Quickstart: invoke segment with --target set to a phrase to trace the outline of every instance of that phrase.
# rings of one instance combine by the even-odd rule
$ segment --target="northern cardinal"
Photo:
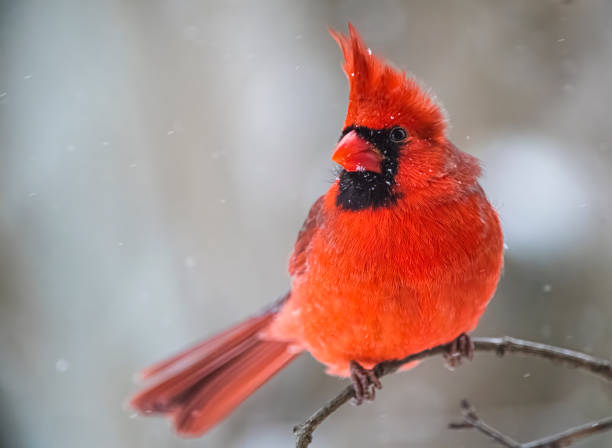
[[[344,69],[350,84],[349,104],[344,128],[331,158],[343,168],[329,190],[314,203],[299,233],[289,263],[291,290],[280,300],[257,315],[169,359],[143,370],[142,377],[152,383],[131,399],[131,406],[142,413],[170,416],[179,435],[200,436],[212,428],[273,375],[306,350],[326,367],[328,373],[353,379],[357,401],[373,397],[373,387],[381,387],[371,367],[380,362],[399,358],[452,341],[469,356],[470,341],[465,334],[474,329],[497,285],[503,262],[503,239],[499,220],[477,180],[481,172],[478,160],[455,147],[446,137],[444,117],[438,105],[411,79],[373,54],[350,23],[348,36],[330,31],[344,53]]]

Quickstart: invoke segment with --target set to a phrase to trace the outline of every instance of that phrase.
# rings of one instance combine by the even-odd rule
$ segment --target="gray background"
[[[323,368],[306,355],[290,366],[204,439],[184,441],[176,437],[163,419],[136,418],[122,407],[125,397],[136,390],[130,378],[135,371],[251,313],[287,290],[286,262],[297,231],[311,204],[333,181],[332,149],[343,125],[347,94],[339,50],[326,31],[328,26],[345,31],[348,19],[356,25],[372,49],[422,80],[441,101],[450,118],[452,141],[483,160],[485,188],[502,217],[507,243],[505,276],[476,333],[480,335],[515,335],[610,357],[612,274],[610,105],[612,101],[612,3],[604,0],[549,1],[513,0],[348,2],[60,1],[18,1],[0,2],[0,445],[10,447],[286,447],[292,444],[291,428],[346,383],[324,375]],[[612,413],[612,389],[595,378],[538,360],[481,355],[471,364],[451,373],[436,359],[384,381],[385,388],[372,405],[343,408],[317,431],[314,446],[485,447],[492,443],[471,431],[450,432],[445,425],[457,417],[459,399],[469,397],[489,421],[522,441]],[[612,446],[612,434],[584,443],[584,447]]]

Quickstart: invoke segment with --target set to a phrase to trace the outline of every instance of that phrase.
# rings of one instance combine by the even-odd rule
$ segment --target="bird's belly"
[[[279,332],[294,340],[321,362],[327,365],[330,373],[347,376],[349,361],[354,360],[368,367],[385,360],[397,359],[452,340],[462,333],[473,329],[494,291],[497,281],[498,273],[494,268],[487,272],[481,271],[475,276],[471,269],[451,276],[417,278],[401,271],[381,272],[362,270],[358,276],[346,275],[330,279],[316,269],[312,269],[303,278],[294,282],[291,299],[281,312],[277,320]]]

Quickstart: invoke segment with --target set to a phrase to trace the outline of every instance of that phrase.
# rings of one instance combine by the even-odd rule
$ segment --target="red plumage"
[[[221,420],[268,379],[294,358],[297,354],[288,350],[289,343],[265,340],[259,337],[259,332],[269,324],[276,314],[276,309],[271,309],[258,316],[249,319],[165,361],[150,367],[140,374],[143,379],[154,379],[154,383],[131,399],[130,406],[146,414],[156,413],[169,415],[178,433],[184,436],[198,436],[206,432]]]
[[[327,193],[315,202],[298,236],[288,267],[293,281],[287,298],[275,307],[145,371],[143,377],[155,381],[130,402],[139,411],[169,414],[180,434],[198,435],[207,431],[303,349],[327,366],[329,373],[347,377],[352,362],[368,368],[384,360],[399,358],[452,340],[474,328],[496,288],[502,266],[503,240],[499,220],[477,181],[481,171],[477,159],[461,151],[446,139],[444,118],[438,106],[414,82],[373,55],[349,23],[350,37],[331,32],[343,51],[350,91],[345,130],[333,158],[345,168]]]
[[[344,70],[349,82],[349,103],[345,125],[365,125],[374,129],[383,128],[399,123],[407,124],[414,133],[422,138],[441,138],[445,127],[443,115],[439,108],[427,94],[419,88],[415,81],[378,58],[366,46],[354,27],[349,23],[349,36],[345,36],[332,30],[329,31],[341,48],[345,58]]]

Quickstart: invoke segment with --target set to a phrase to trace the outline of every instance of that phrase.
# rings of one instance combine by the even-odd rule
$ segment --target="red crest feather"
[[[443,136],[445,127],[444,118],[440,109],[425,92],[421,90],[415,81],[407,76],[403,71],[398,71],[375,56],[365,44],[353,25],[349,23],[349,37],[330,29],[330,33],[340,46],[345,58],[344,69],[350,84],[349,105],[345,125],[367,126],[374,129],[387,128],[398,124],[406,127],[411,134],[426,139],[435,139]]]

